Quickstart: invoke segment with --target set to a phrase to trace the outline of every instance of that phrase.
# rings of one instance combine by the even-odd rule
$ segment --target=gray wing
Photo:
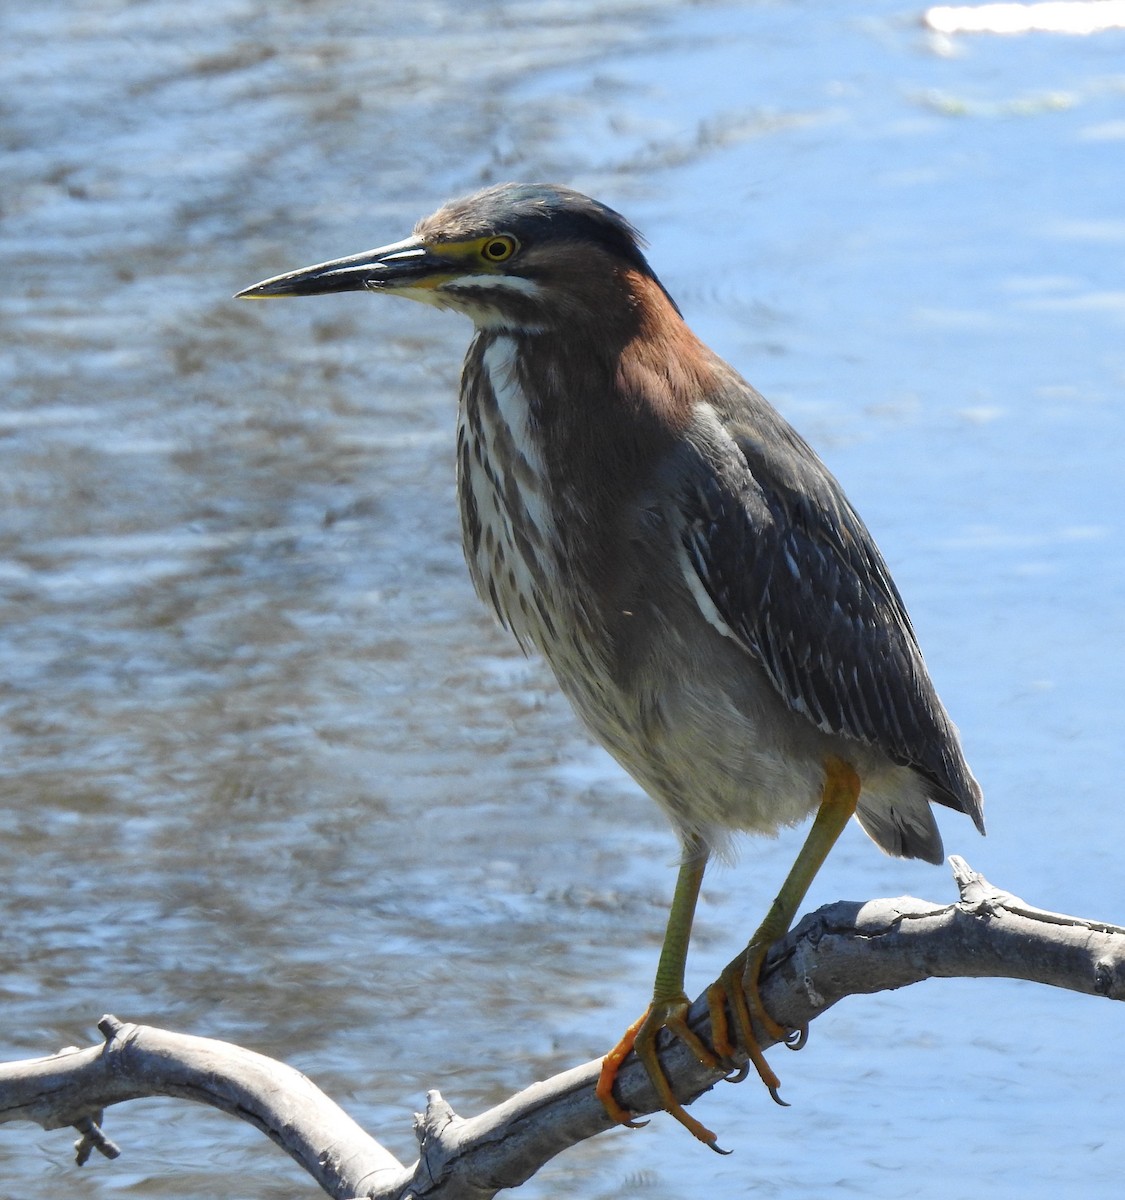
[[[738,414],[716,421],[699,446],[700,459],[685,468],[680,482],[681,530],[690,563],[725,624],[763,668],[785,701],[824,731],[876,746],[895,762],[915,768],[934,784],[933,799],[969,814],[982,830],[980,792],[963,758],[956,733],[932,685],[902,600],[874,541],[840,487],[807,444],[746,384],[750,397],[741,397]]]

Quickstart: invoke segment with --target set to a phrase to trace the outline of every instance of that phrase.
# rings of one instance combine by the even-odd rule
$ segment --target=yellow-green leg
[[[715,1054],[728,1061],[740,1052],[746,1054],[776,1101],[780,1081],[765,1060],[752,1024],[755,1019],[776,1039],[798,1049],[804,1042],[807,1030],[797,1031],[797,1036],[779,1026],[767,1013],[760,997],[759,982],[761,969],[771,945],[786,934],[812,882],[857,806],[861,783],[852,765],[833,757],[825,762],[825,781],[820,807],[808,836],[775,901],[745,950],[725,968],[717,982],[708,991]],[[726,1018],[725,1003],[729,1003],[735,1028],[732,1042]]]
[[[655,1042],[659,1031],[665,1027],[686,1044],[700,1061],[716,1067],[720,1061],[689,1027],[686,1020],[689,1004],[684,988],[685,967],[694,915],[708,857],[707,848],[696,839],[685,844],[656,974],[652,1001],[645,1013],[629,1028],[616,1046],[604,1058],[596,1092],[611,1117],[618,1122],[632,1126],[640,1124],[618,1102],[613,1094],[613,1087],[620,1065],[632,1050],[643,1064],[664,1108],[702,1142],[716,1150],[716,1135],[688,1114],[676,1098],[658,1059]]]

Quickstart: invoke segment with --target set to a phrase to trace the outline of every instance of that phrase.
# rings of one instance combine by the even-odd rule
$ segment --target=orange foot
[[[669,1113],[700,1141],[718,1153],[729,1153],[718,1146],[716,1135],[687,1113],[675,1096],[671,1084],[660,1063],[656,1047],[656,1038],[662,1028],[667,1028],[688,1047],[702,1064],[712,1067],[721,1067],[721,1061],[687,1024],[688,1000],[686,995],[681,994],[660,1000],[655,999],[645,1014],[629,1027],[619,1042],[604,1058],[596,1092],[610,1117],[617,1122],[633,1128],[646,1124],[620,1105],[613,1093],[613,1086],[622,1063],[632,1051],[642,1063],[665,1111]]]
[[[776,1103],[786,1105],[779,1095],[780,1080],[766,1061],[754,1028],[754,1021],[773,1039],[795,1050],[802,1048],[807,1038],[807,1026],[795,1031],[782,1027],[768,1013],[761,999],[759,982],[762,966],[772,942],[756,939],[726,967],[707,993],[715,1055],[727,1062],[742,1058],[752,1064]],[[732,1082],[741,1082],[748,1073],[748,1064],[728,1077]],[[728,1007],[733,1017],[733,1035],[727,1015]]]

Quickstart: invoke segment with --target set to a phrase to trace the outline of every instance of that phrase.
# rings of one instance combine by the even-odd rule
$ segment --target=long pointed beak
[[[451,269],[451,264],[431,253],[419,239],[411,238],[391,245],[293,271],[267,279],[237,293],[235,298],[251,299],[322,294],[362,290],[376,290],[432,286],[436,276],[447,275]]]

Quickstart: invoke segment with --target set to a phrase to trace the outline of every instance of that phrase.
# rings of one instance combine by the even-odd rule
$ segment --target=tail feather
[[[868,836],[891,857],[918,858],[934,864],[941,864],[944,856],[943,842],[928,800],[920,796],[908,796],[889,804],[882,800],[865,805],[862,795],[857,806],[856,817]]]

